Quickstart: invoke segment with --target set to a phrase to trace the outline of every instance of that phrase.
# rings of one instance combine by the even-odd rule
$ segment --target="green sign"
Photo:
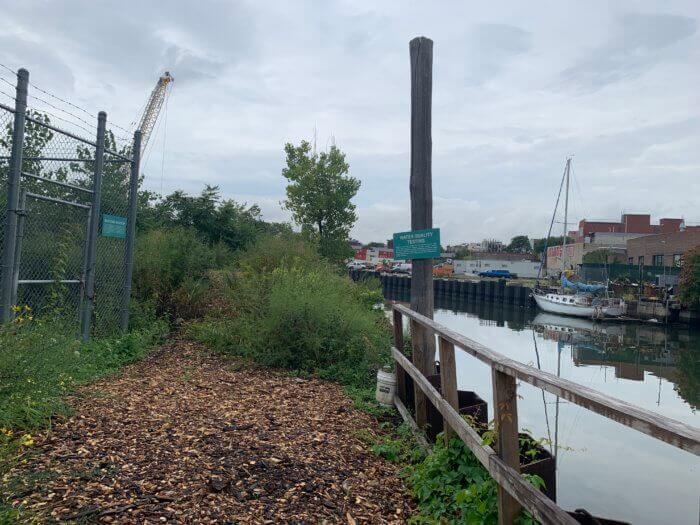
[[[125,217],[103,214],[102,217],[102,237],[108,237],[126,239],[126,232],[127,220]]]
[[[397,233],[393,235],[394,260],[400,260],[431,259],[440,257],[440,231],[437,227],[432,229],[420,230]]]

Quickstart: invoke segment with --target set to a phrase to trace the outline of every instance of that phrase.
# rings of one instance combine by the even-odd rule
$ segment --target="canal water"
[[[700,331],[677,326],[599,323],[495,303],[451,301],[436,297],[435,321],[511,358],[696,427],[700,425]],[[584,508],[596,516],[639,524],[699,524],[700,520],[700,458],[617,423],[527,384],[519,383],[519,426],[529,430],[534,437],[547,439],[545,445],[557,458],[557,501],[564,509]],[[458,388],[473,391],[489,402],[489,419],[493,418],[490,368],[464,352],[456,351]]]

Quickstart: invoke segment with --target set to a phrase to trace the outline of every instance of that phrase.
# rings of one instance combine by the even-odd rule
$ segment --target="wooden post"
[[[399,352],[404,353],[403,326],[403,315],[397,310],[393,310],[393,324],[394,346]],[[397,390],[396,391],[399,398],[405,403],[406,397],[406,392],[405,373],[397,361],[395,364],[395,369]]]
[[[519,472],[519,447],[516,381],[514,377],[499,371],[492,369],[492,377],[494,401],[494,414],[497,436],[497,452],[499,456],[505,463]],[[499,484],[498,491],[498,507],[499,525],[512,525],[521,508],[520,504]]]
[[[456,377],[455,352],[453,344],[441,337],[439,338],[440,358],[440,370],[442,395],[453,408],[458,411],[459,406]],[[447,419],[443,418],[445,444],[448,445],[450,440],[457,436],[449,425]]]
[[[410,180],[411,216],[411,230],[419,230],[432,228],[432,178],[431,169],[432,149],[431,126],[432,72],[432,57],[433,41],[424,37],[418,37],[410,41],[411,85],[411,157]],[[411,299],[411,309],[432,319],[434,304],[432,269],[433,263],[432,259],[412,260]],[[434,334],[416,323],[411,323],[413,362],[423,375],[434,374],[435,348]],[[420,389],[416,389],[416,422],[422,428],[426,423],[426,397]]]

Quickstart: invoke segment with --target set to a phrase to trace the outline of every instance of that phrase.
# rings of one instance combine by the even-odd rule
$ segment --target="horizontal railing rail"
[[[415,389],[415,411],[418,427],[425,425],[427,398],[443,417],[446,441],[456,435],[466,445],[499,485],[498,501],[499,523],[512,523],[522,506],[543,524],[573,524],[578,522],[520,475],[518,422],[517,424],[517,380],[525,382],[629,427],[696,455],[700,455],[700,429],[652,412],[509,358],[482,345],[400,304],[393,304],[394,344],[392,355],[396,365],[413,379]],[[484,444],[482,437],[459,413],[454,352],[456,346],[489,366],[492,372],[496,449]],[[423,330],[439,338],[441,393],[432,385],[426,376],[426,372],[419,369],[421,359],[410,359],[403,354],[403,315],[410,319],[414,356],[420,356],[421,349],[416,347],[417,333]],[[401,393],[405,394],[405,384],[397,373],[397,406]]]

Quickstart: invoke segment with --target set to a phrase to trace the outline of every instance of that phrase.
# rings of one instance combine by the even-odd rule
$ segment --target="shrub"
[[[260,333],[255,345],[258,359],[265,364],[316,373],[322,376],[353,385],[364,384],[371,380],[371,374],[382,364],[390,346],[388,326],[381,312],[374,312],[359,300],[355,285],[348,280],[332,273],[322,267],[310,268],[296,266],[289,269],[279,268],[274,271],[266,315],[259,322]]]
[[[498,523],[497,484],[465,444],[460,439],[453,439],[446,448],[442,439],[438,439],[431,454],[420,463],[409,468],[408,481],[414,496],[418,502],[420,513],[411,519],[412,523],[447,523],[452,524],[463,523],[494,524]],[[537,523],[528,512],[522,510],[515,522],[521,525],[533,525]],[[538,488],[542,486],[542,478],[534,475],[523,476]]]
[[[135,298],[139,301],[153,304],[158,315],[169,315],[173,317],[193,318],[204,313],[207,293],[209,287],[208,272],[213,269],[219,269],[232,261],[232,252],[222,244],[209,245],[199,239],[195,230],[181,228],[153,230],[139,236],[135,260],[134,281]]]
[[[353,283],[336,267],[321,259],[310,246],[295,238],[266,238],[236,256],[236,265],[222,276],[219,302],[223,307],[212,311],[205,321],[192,323],[188,329],[191,336],[216,349],[252,358],[263,364],[316,374],[322,377],[337,380],[346,385],[365,388],[373,382],[372,375],[381,365],[389,363],[389,327],[383,313],[372,308],[381,298],[378,288]]]
[[[679,279],[679,289],[681,301],[686,305],[690,307],[700,307],[700,245],[687,251],[683,256],[681,273]]]

